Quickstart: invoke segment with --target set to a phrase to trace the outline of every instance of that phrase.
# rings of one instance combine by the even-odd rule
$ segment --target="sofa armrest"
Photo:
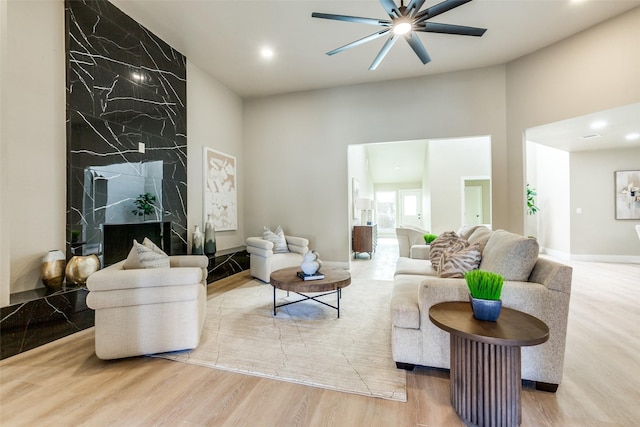
[[[287,243],[289,251],[297,253],[304,255],[309,251],[308,247],[309,243],[308,239],[299,237],[291,236],[285,236]]]
[[[430,258],[430,245],[412,245],[410,251],[410,258],[415,259],[429,260]]]
[[[122,261],[104,269],[98,271],[89,276],[87,280],[87,287],[91,292],[102,291],[110,291],[122,289],[147,288],[172,286],[189,285],[201,283],[203,274],[202,268],[196,267],[160,268],[138,269],[123,269],[124,261]]]
[[[246,239],[246,249],[249,254],[260,256],[264,258],[268,258],[273,256],[273,249],[274,245],[273,242],[268,241],[258,237],[250,237]]]
[[[543,285],[548,289],[569,294],[571,293],[572,271],[572,267],[547,259],[539,256],[529,277],[529,282],[535,282]]]

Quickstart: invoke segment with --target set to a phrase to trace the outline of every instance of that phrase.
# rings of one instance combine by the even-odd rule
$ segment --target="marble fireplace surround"
[[[161,203],[152,219],[170,225],[167,253],[187,254],[187,168],[186,101],[186,58],[106,0],[78,1],[65,1],[67,82],[67,256],[103,252],[103,224],[109,222],[131,222],[137,218],[125,216],[133,209],[132,199],[145,192],[156,194]],[[86,306],[86,287],[65,287],[55,292],[42,288],[11,295],[10,305],[0,308],[0,360],[93,326],[95,313]],[[245,250],[221,252],[210,256],[208,283],[248,269],[250,260]],[[105,170],[111,165],[119,165],[122,173],[116,174],[124,183],[120,188],[131,187],[131,193],[113,195],[95,190],[92,179],[111,177],[112,170]],[[162,166],[161,175],[146,176],[140,173],[142,165],[159,162]],[[124,205],[120,212],[112,213],[111,207]]]

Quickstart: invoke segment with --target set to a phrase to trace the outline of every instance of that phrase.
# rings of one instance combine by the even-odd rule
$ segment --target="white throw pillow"
[[[284,233],[281,227],[282,226],[278,226],[274,232],[265,226],[263,233],[263,239],[271,242],[274,244],[273,251],[275,253],[284,253],[289,252],[287,244]]]
[[[133,246],[123,266],[124,269],[164,268],[170,268],[170,261],[168,255],[161,250],[160,248],[147,238],[145,238],[142,244],[138,243],[134,238],[133,242]]]

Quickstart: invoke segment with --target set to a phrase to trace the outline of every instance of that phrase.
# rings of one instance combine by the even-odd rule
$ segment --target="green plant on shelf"
[[[473,298],[489,300],[499,300],[501,296],[501,293],[504,281],[503,277],[499,274],[487,271],[475,269],[465,273],[464,277],[470,293]]]
[[[130,212],[135,215],[145,217],[154,213],[155,209],[156,196],[153,195],[148,192],[138,196],[134,202],[136,208]]]

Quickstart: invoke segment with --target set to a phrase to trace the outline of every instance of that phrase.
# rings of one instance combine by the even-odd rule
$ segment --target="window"
[[[396,191],[378,191],[376,194],[376,215],[378,228],[381,230],[386,230],[395,231],[396,225]]]

